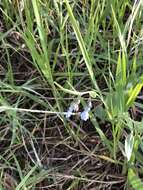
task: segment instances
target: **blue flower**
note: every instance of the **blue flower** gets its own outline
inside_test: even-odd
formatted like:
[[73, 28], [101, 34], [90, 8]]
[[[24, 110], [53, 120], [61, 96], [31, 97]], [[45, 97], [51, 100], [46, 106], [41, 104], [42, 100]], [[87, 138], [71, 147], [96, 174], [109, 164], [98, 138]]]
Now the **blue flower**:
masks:
[[68, 118], [69, 119], [72, 115], [75, 110], [75, 112], [78, 111], [79, 107], [80, 100], [78, 100], [76, 101], [71, 103], [71, 104], [67, 112], [66, 113], [66, 118]]
[[66, 113], [66, 118], [69, 119], [71, 117], [72, 113], [71, 109], [70, 111], [69, 109]]
[[86, 121], [89, 119], [89, 113], [92, 107], [92, 105], [91, 101], [89, 101], [87, 106], [85, 107], [83, 113], [82, 111], [80, 115], [81, 119], [81, 120]]
[[85, 111], [81, 112], [81, 116], [80, 114], [81, 120], [86, 121], [89, 119], [89, 111], [87, 110], [83, 110]]

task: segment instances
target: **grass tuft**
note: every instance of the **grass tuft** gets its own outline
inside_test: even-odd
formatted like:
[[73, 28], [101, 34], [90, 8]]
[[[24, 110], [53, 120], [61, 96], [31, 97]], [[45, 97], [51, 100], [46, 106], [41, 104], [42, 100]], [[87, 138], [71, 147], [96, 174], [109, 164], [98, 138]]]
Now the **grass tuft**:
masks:
[[75, 190], [80, 189], [142, 189], [142, 175], [143, 165], [142, 158], [143, 146], [142, 131], [143, 102], [142, 91], [143, 87], [142, 62], [142, 0], [131, 1], [127, 0], [122, 1], [114, 0], [105, 1], [57, 0], [50, 1], [42, 0], [21, 0], [19, 1], [2, 1], [0, 11], [0, 51], [0, 112], [1, 116], [0, 123], [0, 189], [14, 189], [18, 190], [25, 189], [51, 189]]

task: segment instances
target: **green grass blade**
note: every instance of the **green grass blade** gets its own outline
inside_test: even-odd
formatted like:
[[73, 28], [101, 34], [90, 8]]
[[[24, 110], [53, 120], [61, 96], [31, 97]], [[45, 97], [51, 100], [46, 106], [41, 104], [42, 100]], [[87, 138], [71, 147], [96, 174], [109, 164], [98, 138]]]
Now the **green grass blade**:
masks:
[[28, 173], [19, 184], [16, 188], [15, 190], [20, 190], [26, 183], [26, 182], [36, 169], [37, 167], [37, 165], [35, 165], [35, 166], [31, 168], [31, 169]]
[[142, 76], [140, 80], [142, 81], [136, 85], [133, 89], [133, 91], [132, 89], [129, 95], [129, 97], [126, 104], [126, 108], [127, 107], [133, 106], [132, 105], [140, 91], [141, 91], [141, 89], [143, 86], [143, 78]]
[[141, 180], [136, 174], [133, 169], [130, 168], [128, 172], [128, 180], [131, 185], [134, 189], [135, 190], [142, 190], [143, 188], [143, 182]]
[[71, 20], [72, 26], [74, 30], [78, 43], [80, 47], [80, 49], [82, 53], [84, 60], [86, 64], [86, 66], [90, 75], [92, 81], [96, 89], [99, 91], [99, 88], [96, 82], [94, 74], [91, 63], [90, 58], [87, 51], [85, 44], [80, 31], [79, 26], [73, 14], [72, 8], [71, 7], [68, 1], [69, 0], [65, 0], [66, 5], [68, 12], [69, 15]]

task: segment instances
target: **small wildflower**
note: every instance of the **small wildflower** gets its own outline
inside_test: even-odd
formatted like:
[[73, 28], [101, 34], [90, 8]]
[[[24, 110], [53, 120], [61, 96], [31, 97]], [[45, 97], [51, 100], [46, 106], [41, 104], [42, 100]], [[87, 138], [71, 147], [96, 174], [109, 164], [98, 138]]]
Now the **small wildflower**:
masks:
[[81, 120], [86, 121], [89, 119], [89, 111], [91, 110], [92, 106], [91, 100], [89, 100], [88, 103], [89, 104], [85, 107], [83, 112], [81, 112], [81, 116], [80, 114]]
[[86, 121], [89, 119], [89, 114], [88, 110], [83, 110], [85, 111], [81, 112], [81, 116], [80, 114], [81, 120]]
[[72, 111], [68, 110], [66, 113], [66, 118], [70, 118], [72, 114]]
[[73, 112], [74, 112], [78, 111], [79, 107], [80, 100], [78, 100], [76, 101], [71, 103], [71, 104], [67, 112], [66, 113], [66, 118], [68, 118], [68, 119], [72, 116]]

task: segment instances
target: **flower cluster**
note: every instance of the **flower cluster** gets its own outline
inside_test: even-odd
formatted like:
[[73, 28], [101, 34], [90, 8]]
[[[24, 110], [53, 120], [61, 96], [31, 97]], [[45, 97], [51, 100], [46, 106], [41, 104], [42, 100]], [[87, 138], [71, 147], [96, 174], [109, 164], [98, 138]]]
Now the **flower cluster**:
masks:
[[[73, 112], [77, 112], [79, 109], [80, 100], [78, 100], [76, 101], [71, 103], [71, 104], [67, 112], [66, 113], [66, 118], [68, 118], [68, 119], [72, 116]], [[89, 100], [87, 105], [85, 106], [84, 111], [81, 112], [80, 115], [81, 120], [86, 121], [89, 119], [89, 113], [92, 107], [92, 105], [91, 100]]]

